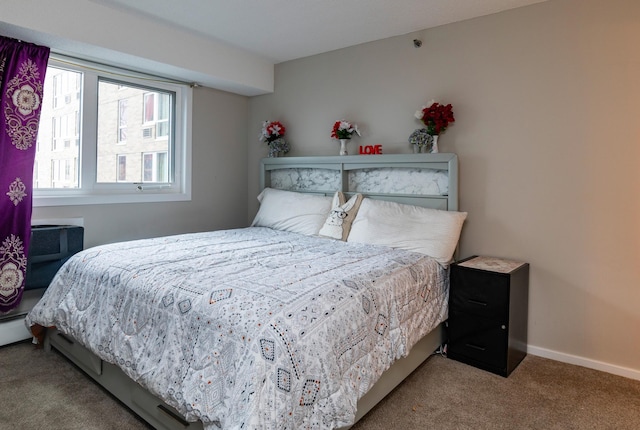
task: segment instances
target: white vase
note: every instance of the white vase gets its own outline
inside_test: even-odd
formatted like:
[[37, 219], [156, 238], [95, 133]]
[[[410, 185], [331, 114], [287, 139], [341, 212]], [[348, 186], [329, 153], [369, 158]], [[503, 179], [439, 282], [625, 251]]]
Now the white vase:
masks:
[[349, 141], [349, 139], [339, 139], [340, 143], [340, 155], [348, 155], [347, 148], [346, 146]]
[[433, 140], [432, 144], [431, 153], [437, 153], [439, 152], [438, 143], [438, 135], [433, 135]]

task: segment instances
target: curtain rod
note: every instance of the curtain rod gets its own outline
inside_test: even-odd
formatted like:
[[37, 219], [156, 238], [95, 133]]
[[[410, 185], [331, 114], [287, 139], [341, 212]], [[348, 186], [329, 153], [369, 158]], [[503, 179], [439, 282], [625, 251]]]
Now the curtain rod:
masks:
[[148, 81], [186, 85], [190, 86], [192, 88], [200, 87], [201, 85], [195, 82], [190, 82], [169, 78], [159, 76], [121, 67], [75, 57], [55, 52], [52, 52], [53, 59], [61, 63], [73, 66], [80, 66], [97, 72], [108, 73], [115, 76], [130, 78], [134, 78]]

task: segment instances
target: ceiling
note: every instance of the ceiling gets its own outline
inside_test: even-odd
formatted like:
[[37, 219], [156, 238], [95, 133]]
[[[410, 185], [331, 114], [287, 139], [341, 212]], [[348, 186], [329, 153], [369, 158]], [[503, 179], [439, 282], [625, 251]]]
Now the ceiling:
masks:
[[92, 0], [102, 5], [155, 19], [261, 56], [271, 62], [278, 63], [334, 50], [363, 43], [409, 33], [437, 26], [490, 14], [547, 0], [133, 0]]

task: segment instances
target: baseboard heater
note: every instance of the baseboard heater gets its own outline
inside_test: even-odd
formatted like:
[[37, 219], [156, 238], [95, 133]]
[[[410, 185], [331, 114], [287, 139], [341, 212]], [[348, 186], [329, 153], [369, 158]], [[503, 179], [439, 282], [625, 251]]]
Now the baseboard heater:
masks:
[[25, 289], [21, 303], [18, 307], [0, 317], [0, 346], [30, 338], [30, 334], [24, 325], [24, 317], [33, 307], [42, 296], [60, 267], [74, 254], [82, 250], [84, 245], [84, 228], [80, 226], [66, 225], [37, 225], [32, 227], [25, 282]]

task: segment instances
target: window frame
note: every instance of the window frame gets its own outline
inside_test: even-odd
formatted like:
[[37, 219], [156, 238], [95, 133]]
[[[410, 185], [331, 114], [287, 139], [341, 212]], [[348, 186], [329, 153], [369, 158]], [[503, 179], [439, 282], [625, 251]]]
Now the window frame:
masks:
[[[184, 201], [191, 200], [191, 147], [192, 89], [190, 85], [159, 77], [52, 54], [49, 60], [49, 66], [75, 71], [83, 73], [80, 85], [82, 92], [80, 104], [80, 145], [78, 157], [78, 167], [80, 171], [79, 188], [72, 189], [68, 188], [33, 189], [33, 207], [104, 204]], [[173, 92], [175, 96], [175, 108], [173, 113], [174, 129], [174, 139], [169, 158], [171, 165], [169, 183], [118, 182], [108, 183], [98, 183], [96, 179], [97, 161], [98, 93], [98, 83], [101, 78], [107, 81], [147, 88], [151, 91], [155, 89]]]

